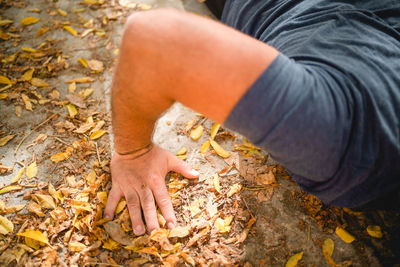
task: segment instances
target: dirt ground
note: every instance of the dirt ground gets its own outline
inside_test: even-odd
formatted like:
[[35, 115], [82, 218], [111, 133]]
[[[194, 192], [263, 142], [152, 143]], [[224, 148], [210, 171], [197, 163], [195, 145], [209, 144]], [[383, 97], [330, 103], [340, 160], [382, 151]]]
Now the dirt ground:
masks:
[[[112, 71], [118, 56], [118, 47], [126, 18], [131, 12], [145, 12], [151, 8], [170, 7], [185, 10], [213, 18], [204, 4], [187, 0], [110, 1], [94, 0], [73, 1], [27, 0], [14, 1], [0, 0], [0, 253], [0, 265], [8, 266], [243, 266], [319, 266], [400, 266], [400, 215], [386, 211], [356, 212], [323, 204], [316, 198], [303, 192], [280, 165], [272, 160], [267, 153], [248, 143], [246, 139], [177, 103], [158, 121], [154, 137], [156, 143], [185, 160], [200, 172], [200, 178], [193, 182], [171, 172], [166, 178], [168, 190], [171, 196], [180, 226], [176, 230], [168, 231], [163, 228], [163, 218], [159, 213], [160, 230], [143, 237], [135, 237], [132, 231], [125, 202], [121, 201], [114, 221], [103, 220], [103, 210], [111, 184], [109, 163], [112, 149], [112, 136], [109, 105]], [[211, 147], [206, 147], [211, 137]]]

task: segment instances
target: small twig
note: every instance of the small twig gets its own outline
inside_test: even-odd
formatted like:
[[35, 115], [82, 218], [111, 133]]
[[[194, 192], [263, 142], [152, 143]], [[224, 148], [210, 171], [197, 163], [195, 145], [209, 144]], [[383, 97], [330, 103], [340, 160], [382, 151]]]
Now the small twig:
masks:
[[99, 164], [100, 167], [101, 165], [101, 161], [99, 152], [98, 147], [98, 146], [97, 142], [94, 142], [95, 144], [97, 156]]
[[87, 264], [92, 265], [107, 266], [114, 266], [119, 267], [123, 267], [125, 266], [121, 265], [109, 263], [93, 262], [91, 262]]
[[252, 218], [256, 218], [252, 212], [251, 211], [247, 204], [246, 200], [243, 198], [243, 201], [250, 214]]
[[56, 140], [68, 146], [70, 146], [72, 145], [64, 141], [58, 137], [54, 136], [49, 136], [55, 138]]
[[15, 156], [19, 148], [22, 144], [27, 138], [28, 137], [39, 128], [46, 123], [55, 117], [58, 114], [53, 114], [53, 115], [49, 117], [45, 120], [32, 129], [19, 143], [16, 148], [14, 152], [14, 154]]

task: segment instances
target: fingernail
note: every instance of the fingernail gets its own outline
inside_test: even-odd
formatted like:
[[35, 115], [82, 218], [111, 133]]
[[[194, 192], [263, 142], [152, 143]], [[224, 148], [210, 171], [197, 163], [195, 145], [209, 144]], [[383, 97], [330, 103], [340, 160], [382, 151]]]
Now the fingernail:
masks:
[[144, 232], [144, 230], [142, 226], [140, 225], [139, 225], [135, 227], [134, 231], [135, 235], [142, 235]]
[[174, 223], [170, 222], [167, 224], [168, 229], [173, 229], [175, 227]]
[[190, 171], [191, 176], [192, 175], [195, 176], [199, 176], [199, 172], [193, 169]]

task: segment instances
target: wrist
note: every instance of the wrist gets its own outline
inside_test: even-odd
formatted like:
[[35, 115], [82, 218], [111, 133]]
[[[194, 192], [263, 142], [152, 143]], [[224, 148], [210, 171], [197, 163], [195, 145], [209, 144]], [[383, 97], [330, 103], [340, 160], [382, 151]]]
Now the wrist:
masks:
[[135, 148], [137, 149], [127, 150], [122, 150], [116, 149], [115, 153], [116, 152], [119, 156], [129, 157], [130, 160], [135, 159], [140, 157], [146, 154], [151, 151], [154, 146], [154, 145], [151, 141], [150, 143], [141, 147]]

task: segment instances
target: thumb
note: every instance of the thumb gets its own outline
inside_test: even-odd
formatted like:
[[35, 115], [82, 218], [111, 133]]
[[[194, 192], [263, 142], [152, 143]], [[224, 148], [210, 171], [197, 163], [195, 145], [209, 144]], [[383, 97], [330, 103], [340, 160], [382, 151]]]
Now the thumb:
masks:
[[191, 168], [191, 166], [182, 160], [177, 158], [178, 157], [173, 156], [171, 159], [169, 167], [169, 169], [176, 172], [181, 174], [187, 178], [198, 178], [199, 176], [199, 172]]

